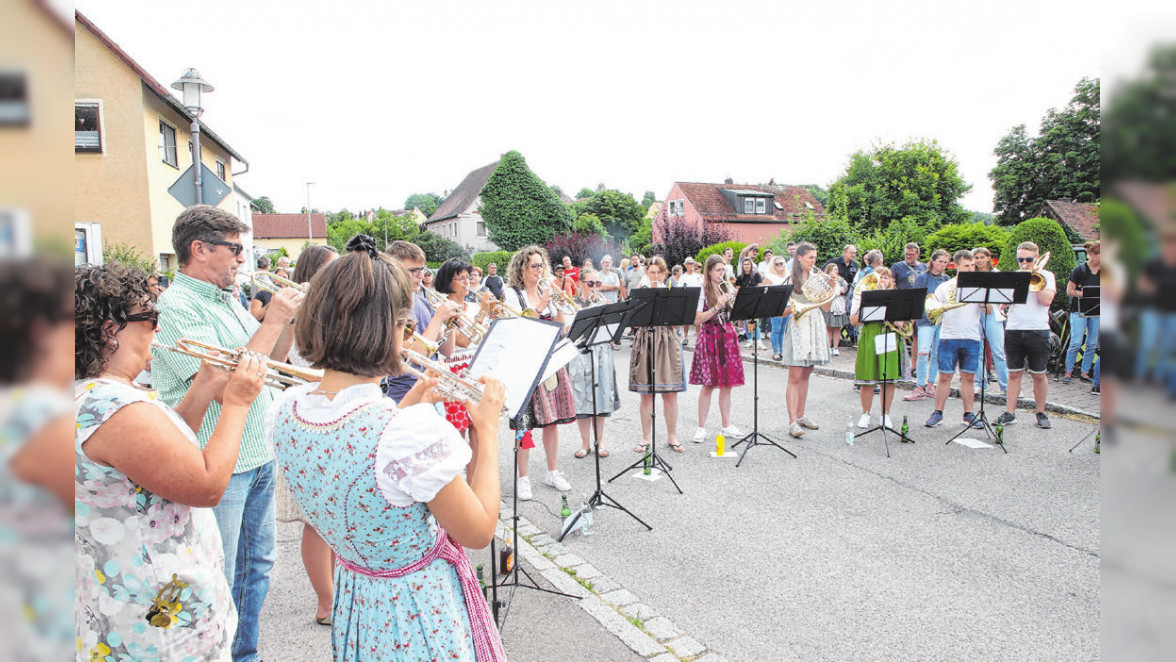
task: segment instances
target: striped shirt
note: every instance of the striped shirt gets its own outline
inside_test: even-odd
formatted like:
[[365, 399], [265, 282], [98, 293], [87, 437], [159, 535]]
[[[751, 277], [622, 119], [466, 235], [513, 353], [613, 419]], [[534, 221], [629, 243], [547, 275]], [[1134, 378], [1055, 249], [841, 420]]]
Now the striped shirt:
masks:
[[[155, 337], [158, 342], [172, 346], [181, 337], [229, 349], [241, 347], [248, 343], [260, 325], [239, 303], [230, 290], [222, 290], [210, 283], [178, 273], [169, 288], [160, 296], [157, 305], [160, 315], [160, 329]], [[170, 406], [175, 407], [185, 396], [200, 365], [199, 359], [160, 349], [153, 349], [152, 374], [153, 386], [158, 389], [163, 400]], [[263, 388], [249, 410], [234, 474], [249, 471], [272, 461], [274, 457], [265, 442], [264, 423], [267, 410], [273, 398], [270, 388]], [[196, 435], [202, 448], [207, 444], [217, 424], [221, 410], [220, 403], [212, 402]]]

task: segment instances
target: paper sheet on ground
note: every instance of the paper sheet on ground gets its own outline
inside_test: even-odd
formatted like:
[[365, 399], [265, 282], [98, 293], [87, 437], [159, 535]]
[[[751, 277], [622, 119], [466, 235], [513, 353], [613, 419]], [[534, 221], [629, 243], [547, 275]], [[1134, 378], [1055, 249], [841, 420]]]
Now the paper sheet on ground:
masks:
[[956, 438], [953, 442], [974, 449], [993, 448], [994, 446], [979, 440], [968, 438]]

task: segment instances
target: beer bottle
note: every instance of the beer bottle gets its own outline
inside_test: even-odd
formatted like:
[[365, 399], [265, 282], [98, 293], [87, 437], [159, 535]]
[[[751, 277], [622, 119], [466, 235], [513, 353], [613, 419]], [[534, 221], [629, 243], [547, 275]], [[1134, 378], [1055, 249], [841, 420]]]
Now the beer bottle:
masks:
[[562, 506], [560, 513], [562, 520], [566, 520], [572, 514], [569, 506], [566, 494], [561, 494]]
[[504, 539], [504, 544], [499, 553], [499, 558], [500, 574], [505, 575], [510, 574], [513, 569], [515, 561], [513, 548], [511, 544], [511, 539], [508, 537]]
[[900, 439], [904, 442], [908, 440], [909, 428], [908, 416], [904, 414], [902, 425], [900, 431], [902, 439]]
[[652, 463], [651, 451], [647, 449], [643, 459], [643, 474], [647, 476], [651, 475]]
[[1004, 433], [1004, 427], [1002, 422], [998, 418], [997, 424], [995, 428], [996, 440], [997, 444], [1003, 446], [1004, 441], [1003, 437]]
[[1096, 434], [1096, 440], [1094, 452], [1100, 454], [1101, 454], [1101, 427]]
[[484, 589], [485, 585], [483, 569], [483, 565], [479, 563], [476, 567], [476, 574], [480, 587]]

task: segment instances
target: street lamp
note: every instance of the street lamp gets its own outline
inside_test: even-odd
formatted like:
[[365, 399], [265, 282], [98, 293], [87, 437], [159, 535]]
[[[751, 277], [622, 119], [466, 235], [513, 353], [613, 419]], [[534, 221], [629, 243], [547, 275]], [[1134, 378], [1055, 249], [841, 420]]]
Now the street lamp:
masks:
[[203, 92], [214, 92], [214, 87], [202, 78], [196, 69], [188, 68], [180, 79], [171, 84], [171, 88], [182, 92], [184, 109], [192, 116], [191, 132], [193, 138], [192, 155], [196, 198], [196, 204], [202, 204], [201, 152], [199, 119], [203, 112], [202, 98]]
[[310, 188], [315, 182], [306, 182], [307, 192], [307, 202], [306, 206], [308, 227], [308, 237], [309, 239], [308, 244], [313, 246], [313, 232], [311, 216], [310, 197]]

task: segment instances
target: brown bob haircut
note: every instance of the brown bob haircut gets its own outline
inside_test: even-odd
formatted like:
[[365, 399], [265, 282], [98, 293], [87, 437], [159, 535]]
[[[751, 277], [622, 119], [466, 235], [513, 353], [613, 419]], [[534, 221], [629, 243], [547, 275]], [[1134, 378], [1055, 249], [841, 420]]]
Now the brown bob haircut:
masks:
[[407, 273], [400, 264], [384, 255], [372, 257], [365, 251], [350, 253], [326, 264], [314, 275], [296, 321], [295, 334], [299, 354], [314, 367], [369, 377], [400, 374], [399, 337], [403, 332], [401, 325], [406, 322], [412, 311], [412, 287]]

